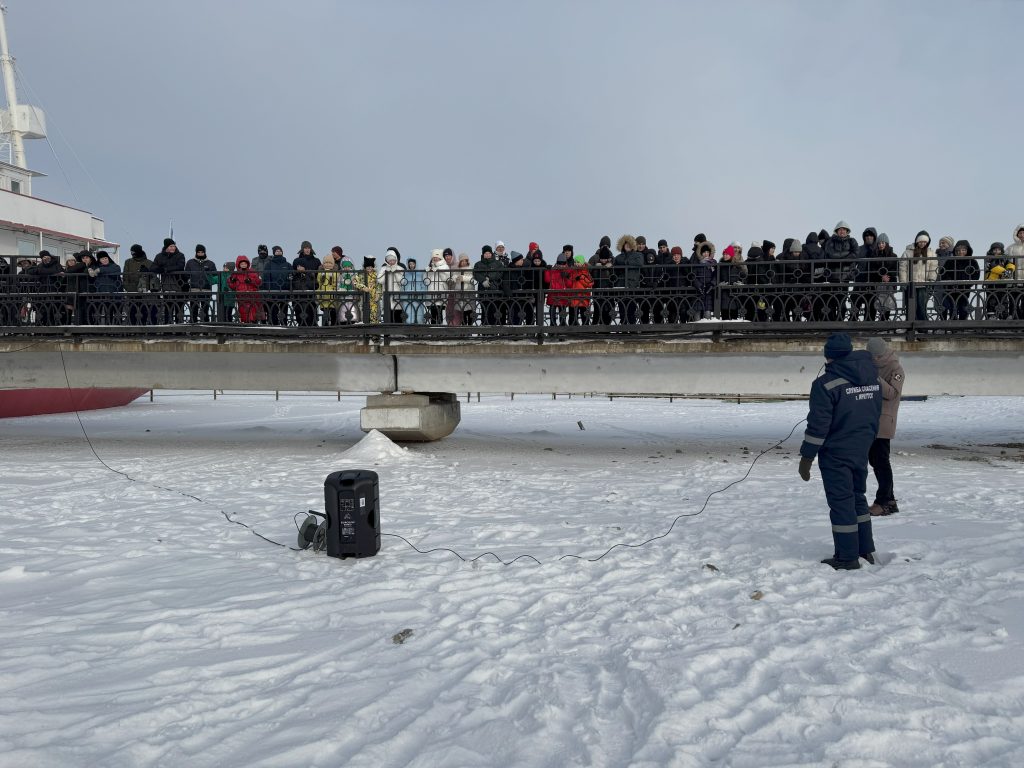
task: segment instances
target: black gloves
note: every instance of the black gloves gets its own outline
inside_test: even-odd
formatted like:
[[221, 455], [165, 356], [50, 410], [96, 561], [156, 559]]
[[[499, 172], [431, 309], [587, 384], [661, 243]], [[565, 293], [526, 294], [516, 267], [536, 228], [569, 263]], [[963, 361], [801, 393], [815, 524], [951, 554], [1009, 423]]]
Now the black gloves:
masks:
[[802, 457], [799, 464], [799, 475], [805, 482], [810, 480], [810, 471], [813, 464], [813, 459]]

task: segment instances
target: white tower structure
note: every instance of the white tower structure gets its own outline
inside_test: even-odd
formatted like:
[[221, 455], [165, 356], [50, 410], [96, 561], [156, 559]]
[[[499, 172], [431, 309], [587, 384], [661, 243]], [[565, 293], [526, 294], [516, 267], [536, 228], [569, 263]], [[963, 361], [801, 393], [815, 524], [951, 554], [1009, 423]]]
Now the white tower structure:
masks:
[[0, 111], [0, 132], [8, 136], [11, 146], [11, 156], [12, 164], [20, 168], [27, 169], [23, 140], [46, 138], [45, 117], [41, 108], [18, 104], [15, 77], [14, 60], [9, 52], [5, 17], [7, 9], [5, 5], [0, 5], [0, 68], [2, 72], [7, 108]]

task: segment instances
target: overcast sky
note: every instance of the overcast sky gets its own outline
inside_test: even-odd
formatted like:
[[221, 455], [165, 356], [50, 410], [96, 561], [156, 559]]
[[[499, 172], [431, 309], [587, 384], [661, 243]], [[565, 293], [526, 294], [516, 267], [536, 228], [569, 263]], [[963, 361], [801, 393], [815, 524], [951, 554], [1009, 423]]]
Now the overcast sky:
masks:
[[481, 244], [501, 239], [520, 252], [534, 239], [550, 255], [568, 241], [589, 256], [601, 235], [642, 234], [688, 248], [698, 230], [720, 243], [801, 236], [845, 218], [857, 235], [874, 225], [902, 248], [919, 229], [971, 239], [977, 252], [996, 239], [1006, 241], [1024, 216], [1022, 140], [1024, 133], [1024, 2], [987, 0], [664, 2], [565, 2], [253, 0], [5, 0], [11, 47], [24, 81], [19, 100], [45, 107], [53, 145], [72, 182], [70, 189], [45, 141], [27, 142], [29, 166], [50, 175], [35, 184], [36, 195], [85, 208], [106, 220], [108, 238], [157, 251], [170, 221], [184, 251], [202, 241], [218, 262], [275, 242], [292, 255], [306, 238], [322, 253], [337, 243], [356, 258], [395, 247], [424, 261], [431, 248], [449, 246], [478, 258]]

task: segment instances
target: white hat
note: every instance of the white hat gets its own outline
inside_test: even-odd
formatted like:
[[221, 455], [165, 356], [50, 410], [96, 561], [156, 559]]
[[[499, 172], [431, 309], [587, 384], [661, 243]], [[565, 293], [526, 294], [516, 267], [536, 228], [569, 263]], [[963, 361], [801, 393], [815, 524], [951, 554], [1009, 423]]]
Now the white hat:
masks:
[[506, 246], [505, 245], [503, 241], [498, 240], [495, 244], [495, 248], [502, 247]]
[[443, 253], [441, 249], [433, 249], [431, 253], [431, 260], [438, 259], [443, 259]]

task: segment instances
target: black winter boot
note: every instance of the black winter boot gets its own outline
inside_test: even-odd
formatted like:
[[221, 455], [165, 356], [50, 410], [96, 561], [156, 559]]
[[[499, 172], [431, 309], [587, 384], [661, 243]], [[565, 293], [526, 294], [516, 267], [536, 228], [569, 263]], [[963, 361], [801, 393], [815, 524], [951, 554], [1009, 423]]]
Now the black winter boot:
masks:
[[834, 570], [853, 570], [861, 568], [859, 559], [851, 560], [841, 560], [836, 557], [823, 559], [821, 563], [831, 566]]
[[866, 554], [862, 554], [859, 556], [870, 564], [875, 565], [875, 559], [873, 553], [868, 553]]

